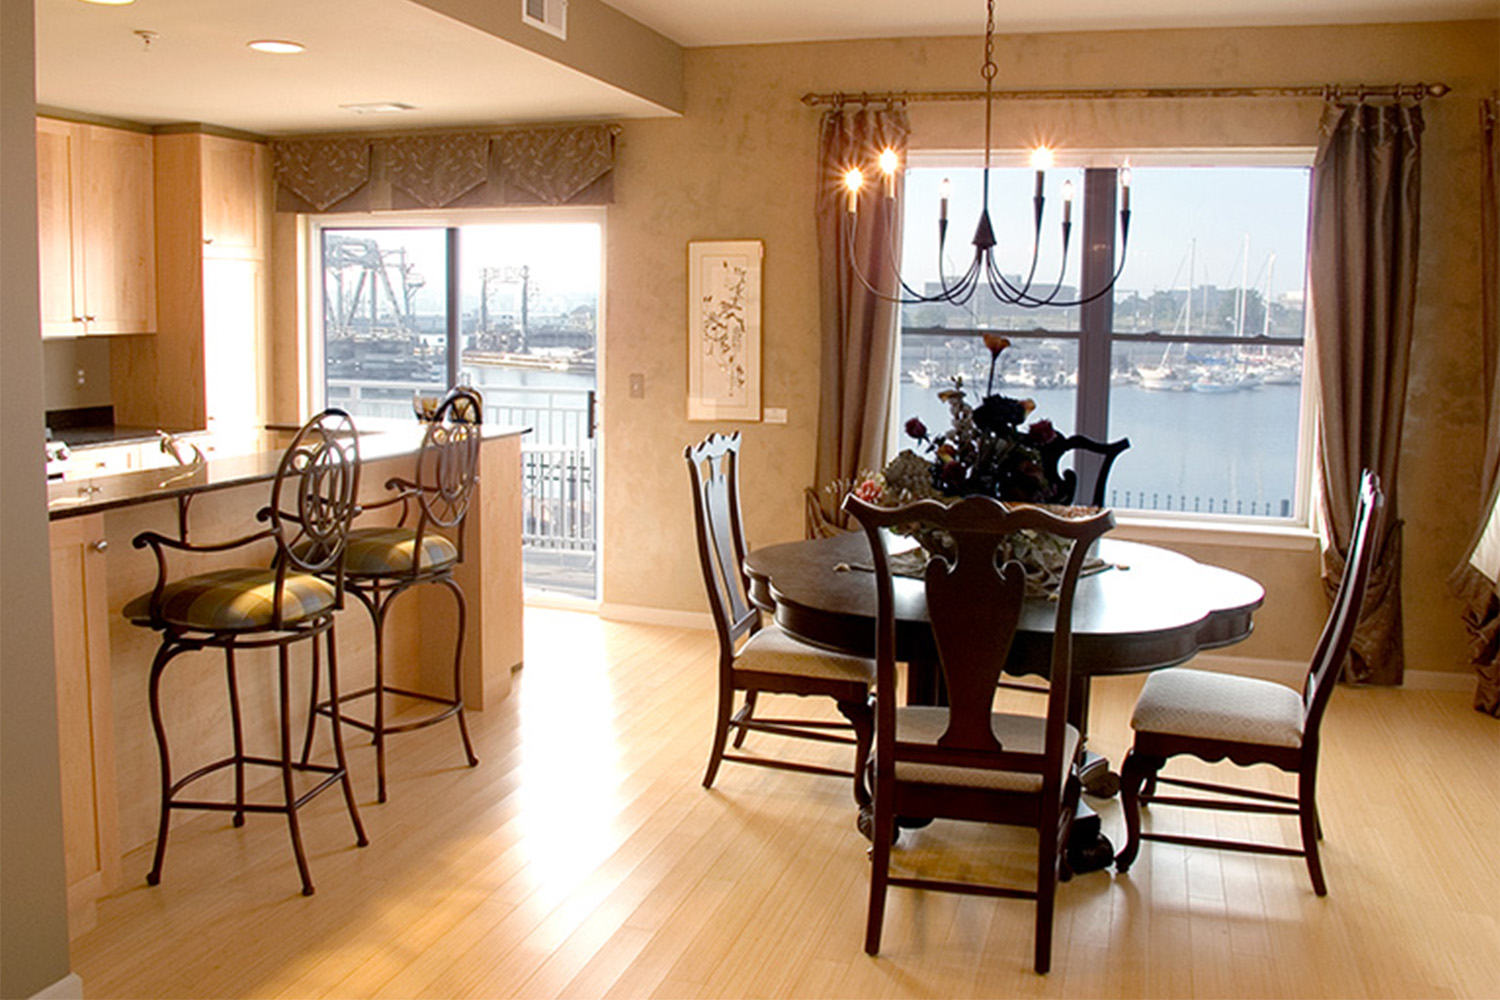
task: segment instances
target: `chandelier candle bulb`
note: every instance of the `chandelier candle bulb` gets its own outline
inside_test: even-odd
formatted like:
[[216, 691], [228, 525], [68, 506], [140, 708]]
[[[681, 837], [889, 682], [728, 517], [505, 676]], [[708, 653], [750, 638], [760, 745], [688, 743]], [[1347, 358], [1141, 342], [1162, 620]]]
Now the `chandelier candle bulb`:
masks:
[[948, 210], [952, 187], [950, 179], [944, 178], [939, 185], [940, 206], [939, 219], [940, 223], [946, 223], [948, 219]]
[[856, 215], [858, 207], [858, 194], [863, 182], [863, 176], [859, 168], [851, 168], [844, 176], [844, 182], [848, 192], [848, 212]]
[[896, 191], [896, 179], [900, 164], [898, 154], [892, 149], [888, 147], [881, 152], [878, 162], [885, 179], [885, 194], [888, 199], [894, 199]]

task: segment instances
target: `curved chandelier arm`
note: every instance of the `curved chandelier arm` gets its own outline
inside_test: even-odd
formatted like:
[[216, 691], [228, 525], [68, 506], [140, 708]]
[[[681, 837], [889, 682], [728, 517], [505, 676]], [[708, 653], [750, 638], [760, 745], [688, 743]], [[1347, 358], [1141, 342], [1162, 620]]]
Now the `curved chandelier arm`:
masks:
[[[951, 286], [943, 269], [941, 251], [939, 257], [939, 283], [941, 291], [928, 296], [910, 287], [893, 262], [890, 270], [900, 290], [900, 294], [892, 294], [881, 290], [860, 267], [856, 245], [856, 225], [854, 213], [848, 213], [843, 223], [849, 268], [864, 290], [882, 301], [903, 305], [946, 303], [963, 306], [971, 299], [983, 270], [982, 255], [977, 252], [967, 271]], [[897, 247], [892, 226], [890, 262], [897, 260]], [[945, 234], [940, 232], [940, 248]]]

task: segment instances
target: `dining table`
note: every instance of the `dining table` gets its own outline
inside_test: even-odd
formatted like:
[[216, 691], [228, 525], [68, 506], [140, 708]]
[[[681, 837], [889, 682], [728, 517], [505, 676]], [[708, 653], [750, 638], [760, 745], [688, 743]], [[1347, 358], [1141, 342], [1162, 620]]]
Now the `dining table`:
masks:
[[[1091, 677], [1141, 673], [1184, 663], [1202, 651], [1232, 645], [1252, 634], [1254, 612], [1264, 603], [1264, 587], [1248, 576], [1154, 545], [1104, 537], [1091, 557], [1092, 568], [1077, 583], [1073, 615], [1073, 688], [1069, 703], [1069, 719], [1085, 737], [1077, 775], [1085, 790], [1096, 796], [1113, 795], [1120, 780], [1105, 758], [1087, 748], [1088, 690]], [[790, 635], [815, 646], [868, 658], [874, 656], [876, 590], [869, 544], [861, 531], [778, 544], [752, 550], [744, 560], [750, 599]], [[940, 704], [944, 698], [935, 644], [928, 619], [924, 583], [919, 579], [897, 575], [893, 579], [897, 660], [907, 664], [906, 697], [911, 704]], [[1027, 597], [1005, 671], [1009, 677], [1046, 676], [1050, 666], [1056, 604], [1044, 596]], [[1070, 863], [1077, 872], [1106, 866], [1113, 853], [1092, 808], [1081, 802], [1071, 842]]]

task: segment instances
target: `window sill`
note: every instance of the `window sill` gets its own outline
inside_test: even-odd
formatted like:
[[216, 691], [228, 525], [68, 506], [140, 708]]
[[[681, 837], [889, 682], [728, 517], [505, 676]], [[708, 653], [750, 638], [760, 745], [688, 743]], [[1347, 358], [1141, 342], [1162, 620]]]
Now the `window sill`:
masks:
[[1162, 518], [1121, 513], [1111, 537], [1146, 543], [1215, 545], [1275, 550], [1314, 552], [1319, 548], [1318, 534], [1306, 525], [1288, 524], [1273, 524], [1180, 518]]

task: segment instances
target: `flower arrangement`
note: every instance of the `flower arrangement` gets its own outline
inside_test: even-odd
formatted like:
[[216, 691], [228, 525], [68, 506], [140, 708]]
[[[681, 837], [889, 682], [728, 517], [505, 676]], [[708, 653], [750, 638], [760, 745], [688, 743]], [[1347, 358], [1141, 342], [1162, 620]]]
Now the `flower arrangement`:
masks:
[[925, 456], [909, 448], [902, 451], [879, 473], [866, 476], [854, 490], [864, 501], [892, 507], [924, 498], [987, 496], [1008, 502], [1049, 503], [1057, 499], [1058, 486], [1045, 475], [1040, 449], [1059, 435], [1049, 420], [1041, 419], [1021, 427], [1036, 407], [1033, 401], [992, 393], [998, 359], [1011, 342], [1006, 338], [988, 333], [983, 339], [992, 359], [985, 393], [978, 406], [971, 407], [961, 376], [954, 376], [953, 385], [938, 395], [949, 407], [952, 427], [934, 435], [918, 417], [905, 423], [906, 434], [917, 441]]
[[[878, 473], [866, 474], [854, 488], [854, 494], [869, 503], [892, 507], [928, 498], [943, 500], [985, 495], [1008, 503], [1053, 504], [1058, 498], [1059, 485], [1047, 478], [1040, 450], [1059, 435], [1049, 420], [1040, 419], [1022, 427], [1035, 408], [1033, 400], [1012, 398], [991, 392], [998, 360], [1011, 341], [998, 335], [983, 336], [991, 357], [986, 393], [977, 407], [970, 407], [961, 376], [954, 377], [952, 386], [938, 395], [949, 406], [952, 426], [934, 436], [918, 417], [907, 421], [904, 428], [926, 455], [905, 448]], [[1024, 530], [1011, 534], [1004, 547], [1004, 557], [1018, 559], [1025, 566], [1028, 595], [1055, 596], [1068, 549], [1060, 539]], [[925, 551], [901, 554], [894, 563], [897, 572], [919, 575], [929, 553], [951, 558], [954, 541], [945, 533], [920, 522], [896, 527], [897, 532], [915, 538]], [[1071, 511], [1054, 507], [1054, 512], [1066, 515]]]

